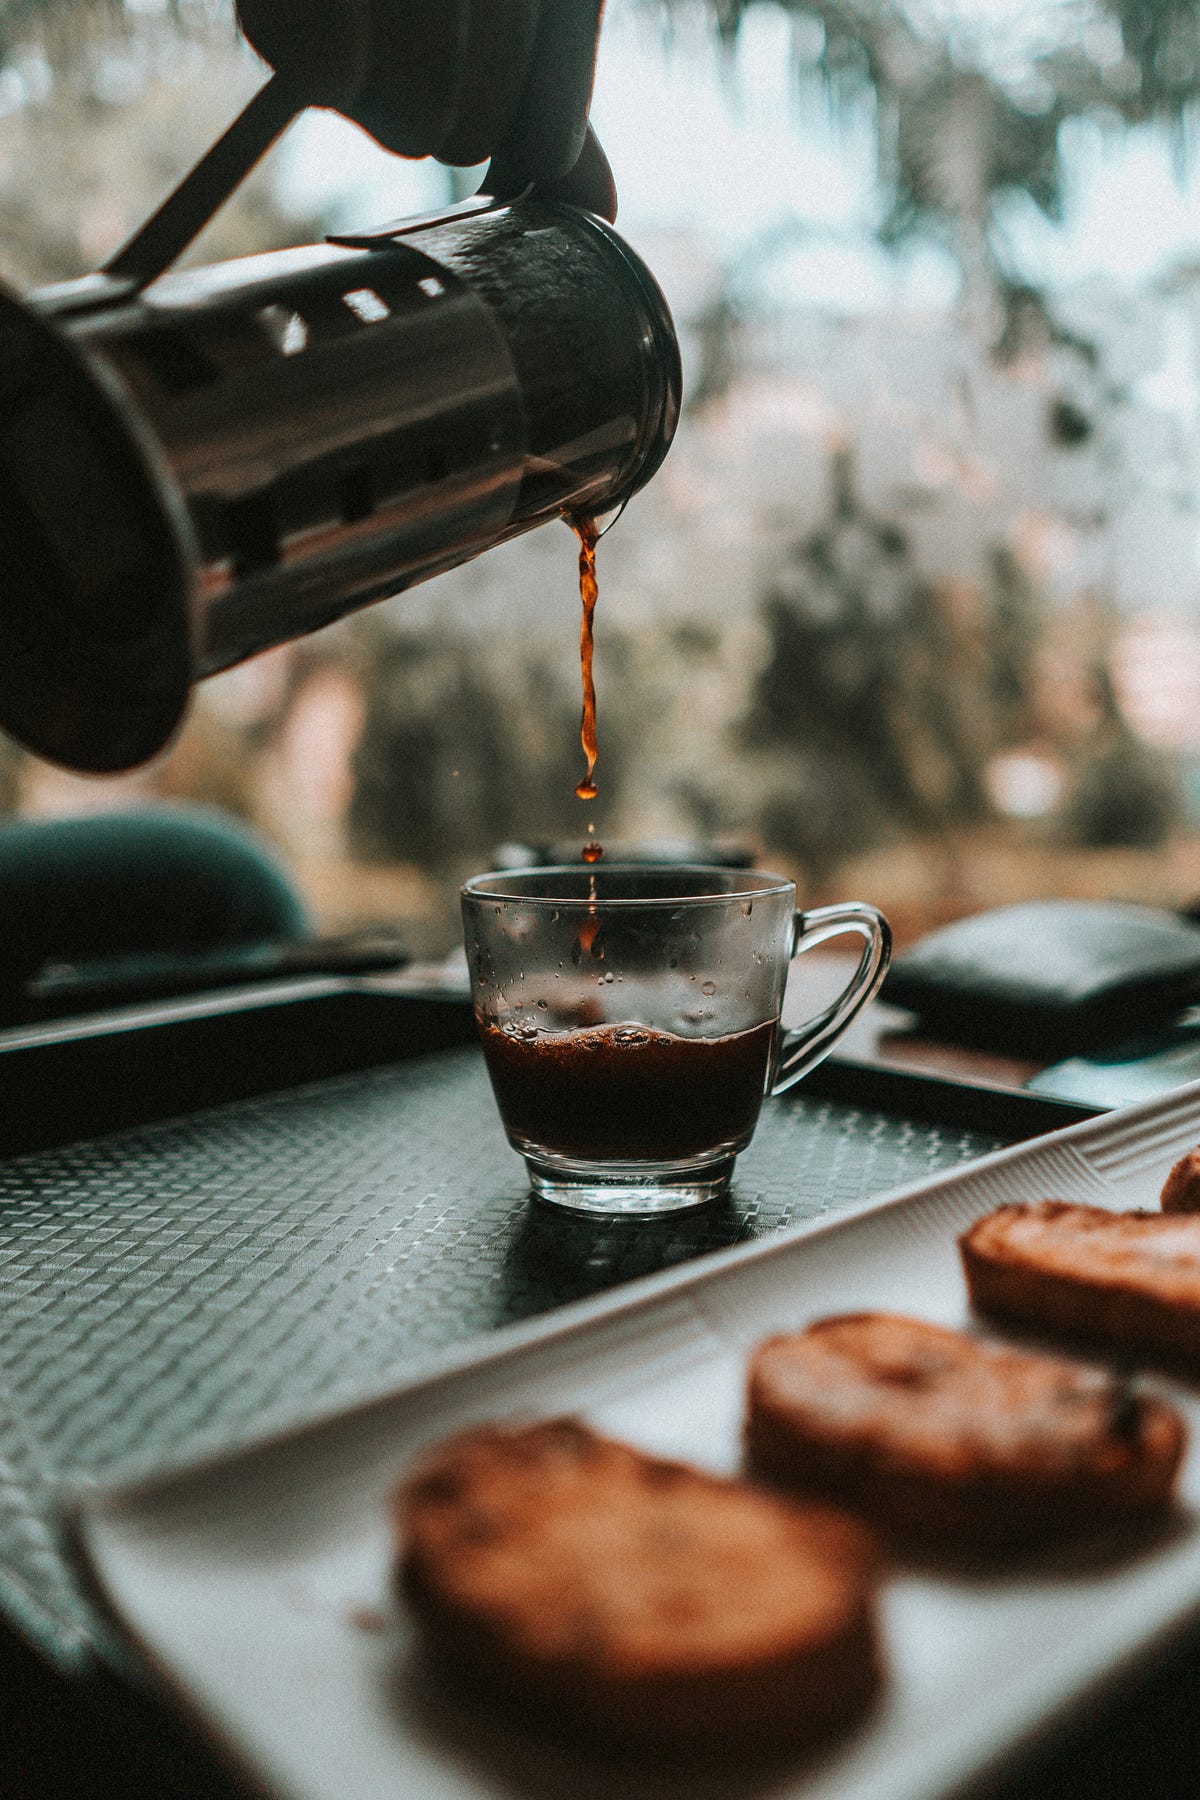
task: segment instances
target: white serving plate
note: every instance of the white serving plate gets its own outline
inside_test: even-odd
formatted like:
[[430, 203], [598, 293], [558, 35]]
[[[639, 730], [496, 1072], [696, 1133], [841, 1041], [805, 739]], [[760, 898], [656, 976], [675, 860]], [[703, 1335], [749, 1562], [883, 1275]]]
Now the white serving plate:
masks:
[[[673, 1793], [672, 1781], [533, 1742], [500, 1718], [473, 1718], [426, 1674], [390, 1587], [389, 1489], [419, 1449], [453, 1429], [481, 1420], [569, 1411], [652, 1450], [728, 1472], [738, 1467], [741, 1390], [746, 1353], [761, 1336], [840, 1309], [888, 1308], [956, 1325], [968, 1322], [955, 1236], [979, 1215], [1006, 1201], [1054, 1196], [1117, 1208], [1154, 1205], [1170, 1163], [1200, 1141], [1200, 1084], [997, 1153], [854, 1210], [639, 1282], [476, 1344], [409, 1386], [232, 1456], [76, 1496], [68, 1519], [90, 1581], [151, 1665], [248, 1774], [289, 1800], [457, 1800], [490, 1795], [616, 1799]], [[1124, 1561], [1049, 1561], [992, 1579], [902, 1571], [887, 1582], [882, 1613], [891, 1674], [883, 1704], [841, 1746], [815, 1763], [686, 1785], [686, 1792], [737, 1800], [934, 1800], [981, 1773], [1200, 1606], [1200, 1391], [1165, 1383], [1189, 1418], [1194, 1443], [1183, 1471], [1180, 1527]]]

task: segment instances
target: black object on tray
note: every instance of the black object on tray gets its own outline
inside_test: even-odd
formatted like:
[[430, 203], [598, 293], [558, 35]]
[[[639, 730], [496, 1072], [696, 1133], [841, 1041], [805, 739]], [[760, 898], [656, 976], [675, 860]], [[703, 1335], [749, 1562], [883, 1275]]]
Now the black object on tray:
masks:
[[1034, 1056], [1056, 1057], [1116, 1044], [1169, 1021], [1200, 998], [1200, 926], [1168, 911], [1107, 901], [1048, 900], [1023, 903], [978, 914], [932, 932], [894, 960], [880, 997], [917, 1014], [924, 1027], [945, 1040]]

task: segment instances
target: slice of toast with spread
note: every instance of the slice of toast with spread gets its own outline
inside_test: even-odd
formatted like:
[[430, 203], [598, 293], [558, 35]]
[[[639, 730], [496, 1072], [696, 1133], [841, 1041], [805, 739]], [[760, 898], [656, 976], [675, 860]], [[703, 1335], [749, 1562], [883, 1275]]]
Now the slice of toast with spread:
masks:
[[860, 1524], [825, 1506], [800, 1506], [751, 1486], [647, 1455], [566, 1418], [472, 1430], [435, 1449], [397, 1491], [393, 1508], [399, 1541], [398, 1581], [433, 1652], [543, 1721], [611, 1747], [706, 1752], [719, 1746], [777, 1748], [824, 1738], [862, 1713], [881, 1678], [875, 1603], [877, 1543]]
[[1200, 1372], [1200, 1217], [1147, 1211], [1121, 1212], [1049, 1199], [1029, 1204], [1004, 1206], [975, 1223], [958, 1241], [971, 1301], [984, 1314], [1116, 1353], [1123, 1361], [1152, 1360]]
[[856, 1509], [906, 1548], [987, 1556], [1091, 1532], [1099, 1524], [1161, 1512], [1168, 1502], [1185, 1443], [1184, 1423], [1164, 1401], [1138, 1395], [1106, 1371], [1060, 1357], [993, 1343], [925, 1321], [887, 1313], [861, 1313], [822, 1319], [801, 1332], [769, 1338], [755, 1352], [749, 1369], [745, 1437], [751, 1467], [776, 1480]]

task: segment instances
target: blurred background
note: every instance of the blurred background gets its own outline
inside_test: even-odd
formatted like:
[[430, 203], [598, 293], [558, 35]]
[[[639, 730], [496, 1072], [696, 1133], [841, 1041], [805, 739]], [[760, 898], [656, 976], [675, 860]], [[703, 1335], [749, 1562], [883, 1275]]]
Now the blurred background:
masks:
[[[954, 916], [1037, 894], [1106, 896], [1188, 907], [1200, 900], [1200, 162], [1192, 153], [1200, 95], [1200, 0], [608, 0], [592, 116], [617, 175], [622, 230], [661, 279], [683, 341], [687, 408], [668, 463], [599, 545], [599, 798], [580, 803], [577, 545], [565, 526], [532, 533], [454, 573], [204, 684], [176, 743], [149, 767], [114, 781], [70, 777], [0, 740], [0, 815], [48, 818], [194, 798], [250, 823], [277, 846], [326, 932], [398, 926], [416, 957], [439, 956], [457, 940], [457, 882], [493, 862], [501, 842], [648, 842], [718, 843], [794, 875], [806, 900], [865, 897], [891, 914], [901, 943]], [[92, 269], [139, 223], [264, 78], [234, 30], [231, 0], [0, 0], [0, 277], [21, 290]], [[474, 190], [480, 173], [402, 163], [329, 114], [304, 117], [189, 254], [201, 262], [387, 221]]]

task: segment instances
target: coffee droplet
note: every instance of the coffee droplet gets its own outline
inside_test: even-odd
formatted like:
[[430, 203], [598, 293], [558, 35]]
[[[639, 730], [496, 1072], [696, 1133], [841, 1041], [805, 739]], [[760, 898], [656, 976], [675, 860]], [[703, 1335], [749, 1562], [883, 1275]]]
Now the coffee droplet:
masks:
[[595, 864], [604, 854], [602, 845], [594, 842], [589, 842], [584, 845], [581, 853], [584, 861], [589, 864]]

